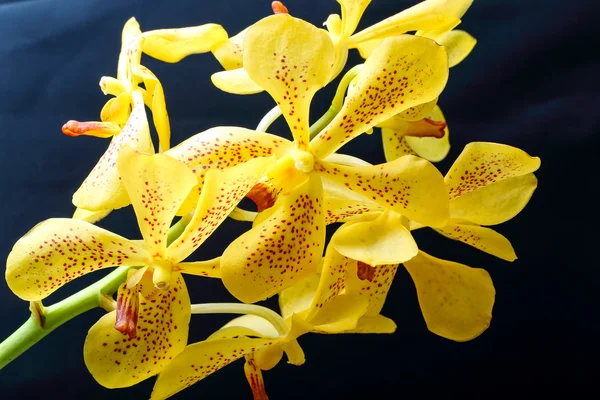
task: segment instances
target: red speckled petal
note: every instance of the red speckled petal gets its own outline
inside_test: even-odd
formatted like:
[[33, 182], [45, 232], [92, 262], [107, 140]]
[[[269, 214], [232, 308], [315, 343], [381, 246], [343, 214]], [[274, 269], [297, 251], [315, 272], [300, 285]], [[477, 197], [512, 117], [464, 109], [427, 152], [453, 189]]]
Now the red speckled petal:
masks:
[[425, 225], [440, 227], [445, 225], [449, 217], [449, 203], [447, 197], [447, 190], [443, 182], [443, 177], [435, 167], [427, 161], [409, 155], [388, 163], [373, 166], [353, 167], [330, 163], [321, 161], [315, 165], [315, 170], [333, 182], [343, 185], [352, 190], [367, 197], [383, 206]]
[[145, 153], [154, 153], [154, 149], [151, 141], [145, 109], [141, 93], [134, 91], [134, 107], [127, 123], [121, 132], [113, 138], [108, 148], [96, 165], [73, 196], [73, 204], [77, 207], [93, 211], [121, 208], [130, 204], [129, 196], [121, 181], [117, 167], [117, 156], [120, 148], [127, 145], [135, 150]]
[[90, 272], [103, 268], [117, 266], [137, 266], [148, 263], [150, 256], [145, 249], [120, 236], [86, 222], [72, 219], [49, 219], [37, 225], [20, 239], [14, 246], [7, 260], [6, 279], [9, 286], [15, 294], [25, 300], [34, 301], [43, 299], [69, 281]]
[[485, 252], [496, 256], [507, 261], [514, 261], [517, 257], [511, 244], [505, 237], [492, 229], [468, 223], [462, 223], [457, 220], [451, 220], [449, 224], [439, 230], [439, 232], [451, 238], [465, 243]]
[[176, 264], [176, 270], [177, 270], [185, 274], [187, 274], [207, 277], [220, 278], [220, 257], [206, 261], [190, 262], [184, 262]]
[[446, 184], [449, 190], [450, 199], [457, 198], [464, 194], [501, 180], [522, 175], [536, 171], [540, 166], [540, 158], [532, 157], [520, 149], [511, 146], [493, 143], [481, 142], [473, 142], [468, 144], [447, 173], [445, 179]]
[[408, 35], [385, 39], [367, 60], [363, 69], [360, 73], [354, 89], [350, 91], [341, 110], [324, 130], [311, 141], [310, 148], [317, 158], [322, 159], [334, 152], [347, 142], [378, 124], [410, 108], [436, 99], [442, 91], [448, 78], [448, 61], [445, 49], [430, 39]]
[[495, 295], [495, 290], [489, 274], [483, 269], [472, 268], [465, 265], [436, 258], [421, 251], [418, 256], [404, 264], [415, 284], [421, 309], [428, 328], [432, 332], [443, 337], [457, 341], [468, 341], [478, 336], [487, 329], [491, 321]]
[[246, 378], [251, 388], [254, 400], [268, 400], [268, 397], [266, 393], [264, 381], [261, 369], [257, 365], [253, 354], [246, 355], [246, 361], [244, 366], [244, 370]]
[[384, 153], [386, 161], [390, 162], [406, 155], [416, 155], [416, 153], [408, 144], [403, 130], [387, 128], [381, 128]]
[[120, 150], [118, 160], [118, 169], [133, 205], [141, 232], [145, 242], [153, 257], [158, 258], [165, 258], [166, 251], [167, 234], [176, 212], [188, 195], [190, 191], [197, 183], [197, 178], [186, 165], [163, 154], [147, 155], [138, 153], [126, 146]]
[[251, 79], [265, 89], [273, 98], [279, 106], [291, 130], [298, 148], [307, 149], [309, 137], [309, 113], [310, 103], [315, 93], [329, 82], [335, 60], [335, 50], [327, 32], [304, 21], [284, 13], [264, 18], [252, 26], [246, 34], [244, 43], [243, 64]]
[[279, 197], [270, 216], [231, 243], [222, 255], [221, 262], [222, 282], [235, 297], [244, 302], [251, 303], [270, 297], [285, 288], [315, 273], [322, 255], [325, 238], [325, 219], [323, 211], [323, 192], [320, 178], [311, 173], [310, 179], [288, 195]]
[[260, 157], [230, 168], [222, 170], [214, 169], [207, 172], [196, 211], [183, 233], [169, 246], [168, 253], [169, 259], [176, 263], [186, 258], [206, 240], [228, 216], [231, 212], [253, 187], [275, 163], [274, 157]]
[[213, 168], [220, 169], [229, 168], [255, 158], [273, 156], [279, 157], [285, 154], [292, 146], [291, 142], [277, 136], [237, 127], [216, 127], [195, 135], [164, 153], [177, 160], [184, 162], [198, 177], [199, 184], [190, 194], [179, 211], [177, 215], [185, 215], [194, 210], [200, 195], [206, 171]]
[[[187, 343], [190, 315], [190, 301], [186, 286], [180, 273], [173, 272], [169, 290], [158, 292], [153, 298], [144, 298], [140, 293], [136, 337], [130, 338], [115, 329], [116, 311], [111, 312], [103, 316], [89, 331], [84, 347], [84, 359], [87, 367], [96, 380], [102, 385], [109, 388], [129, 387], [162, 371], [168, 363], [184, 350]], [[146, 274], [141, 282], [147, 287], [152, 287], [151, 274]]]
[[276, 344], [274, 339], [229, 338], [204, 341], [190, 345], [166, 367], [158, 377], [153, 389], [151, 400], [161, 400], [169, 397], [203, 379], [234, 361], [238, 360], [245, 355], [253, 353], [262, 348]]
[[[375, 266], [371, 266], [358, 262], [354, 270], [351, 269], [347, 271], [349, 278], [347, 282], [346, 294], [351, 295], [355, 295], [369, 299], [369, 306], [365, 312], [364, 316], [376, 316], [381, 312], [394, 277], [398, 268], [398, 264], [390, 264]], [[365, 270], [370, 270], [366, 274]]]
[[249, 28], [246, 28], [237, 34], [224, 41], [214, 45], [211, 49], [211, 51], [215, 57], [223, 67], [224, 69], [229, 70], [240, 68], [243, 66], [243, 45], [246, 34]]
[[325, 200], [326, 224], [351, 221], [365, 217], [373, 216], [374, 217], [382, 212], [383, 208], [377, 204], [373, 204], [368, 202], [364, 202], [359, 200], [349, 200], [334, 198], [326, 198]]

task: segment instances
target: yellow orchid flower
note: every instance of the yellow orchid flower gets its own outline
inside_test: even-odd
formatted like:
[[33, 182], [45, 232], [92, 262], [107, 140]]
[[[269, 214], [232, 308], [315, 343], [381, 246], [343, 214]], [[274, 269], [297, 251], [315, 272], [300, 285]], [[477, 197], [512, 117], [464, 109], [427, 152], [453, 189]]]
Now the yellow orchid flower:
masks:
[[187, 340], [187, 326], [190, 318], [189, 299], [181, 273], [218, 277], [218, 262], [181, 262], [206, 240], [273, 163], [271, 158], [258, 158], [228, 170], [210, 170], [205, 177], [202, 195], [193, 216], [181, 235], [167, 246], [167, 231], [177, 210], [197, 183], [197, 178], [187, 166], [163, 154], [148, 155], [140, 154], [126, 145], [120, 149], [117, 162], [119, 173], [132, 202], [143, 238], [143, 243], [129, 240], [86, 222], [70, 219], [50, 219], [38, 225], [16, 243], [7, 260], [6, 278], [9, 286], [17, 296], [30, 301], [41, 300], [72, 279], [96, 270], [116, 266], [143, 266], [119, 288], [117, 310], [106, 314], [90, 330], [84, 349], [84, 355], [87, 367], [98, 382], [107, 387], [123, 387], [132, 385], [159, 372], [164, 365], [185, 347]]
[[[291, 364], [301, 365], [305, 362], [304, 355], [296, 340], [300, 336], [309, 332], [320, 333], [393, 333], [397, 326], [390, 320], [378, 314], [376, 301], [369, 301], [365, 296], [341, 294], [336, 294], [315, 309], [306, 310], [302, 308], [307, 294], [313, 297], [320, 277], [314, 276], [283, 291], [280, 298], [282, 317], [270, 311], [247, 315], [232, 320], [204, 341], [190, 345], [173, 360], [160, 374], [155, 384], [151, 400], [161, 400], [167, 398], [184, 389], [240, 358], [245, 357], [244, 370], [255, 400], [267, 399], [262, 371], [273, 369], [281, 360], [285, 351]], [[206, 308], [214, 309], [215, 305], [208, 304]], [[192, 312], [196, 312], [197, 305], [192, 305]], [[253, 305], [241, 305], [247, 307], [258, 308]]]
[[[508, 261], [514, 261], [516, 256], [511, 244], [505, 237], [486, 226], [499, 224], [509, 220], [515, 216], [526, 206], [537, 186], [537, 180], [533, 174], [540, 166], [540, 159], [529, 155], [520, 149], [506, 145], [482, 142], [474, 142], [468, 144], [449, 170], [444, 179], [449, 192], [450, 204], [450, 219], [445, 227], [435, 228], [439, 233], [456, 240], [461, 241], [483, 251]], [[421, 226], [418, 224], [413, 224], [413, 229]]]
[[[313, 94], [328, 82], [334, 61], [333, 46], [328, 34], [306, 22], [283, 13], [265, 18], [251, 27], [246, 34], [243, 57], [244, 65], [253, 81], [265, 88], [278, 104], [292, 132], [295, 148], [289, 148], [263, 182], [248, 195], [259, 203], [262, 212], [254, 223], [254, 227], [230, 244], [221, 257], [221, 275], [223, 283], [234, 296], [244, 302], [254, 302], [268, 297], [315, 273], [323, 250], [325, 221], [323, 208], [322, 177], [335, 181], [411, 218], [433, 226], [444, 226], [448, 217], [447, 193], [438, 171], [426, 161], [411, 157], [378, 166], [348, 167], [323, 160], [344, 143], [390, 116], [424, 101], [437, 97], [447, 78], [446, 56], [442, 48], [429, 39], [406, 36], [388, 39], [367, 62], [356, 88], [348, 98], [340, 114], [309, 145], [308, 113]], [[185, 154], [193, 154], [196, 150], [186, 149], [178, 159], [193, 159]]]

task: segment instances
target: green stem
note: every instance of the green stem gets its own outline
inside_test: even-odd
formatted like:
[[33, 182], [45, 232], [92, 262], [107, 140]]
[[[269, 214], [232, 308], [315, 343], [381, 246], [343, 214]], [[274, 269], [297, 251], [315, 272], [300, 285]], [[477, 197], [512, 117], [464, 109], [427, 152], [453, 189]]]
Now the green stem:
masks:
[[[106, 308], [107, 304], [113, 303], [112, 296], [126, 279], [129, 269], [134, 267], [119, 267], [105, 277], [90, 286], [51, 306], [44, 308], [41, 303], [33, 304], [32, 315], [24, 324], [0, 344], [0, 370], [55, 329], [77, 316], [96, 307]], [[167, 240], [169, 244], [182, 234], [192, 217], [192, 213], [181, 218], [169, 231]]]
[[363, 64], [359, 64], [348, 70], [341, 80], [338, 86], [330, 107], [324, 115], [309, 128], [309, 133], [311, 139], [321, 132], [335, 117], [340, 111], [342, 107], [347, 89], [350, 84], [356, 75], [362, 70], [364, 66]]
[[43, 326], [39, 318], [33, 315], [16, 331], [0, 344], [0, 370], [55, 329], [71, 319], [87, 311], [100, 306], [105, 303], [104, 296], [108, 296], [116, 292], [120, 284], [125, 281], [129, 267], [119, 267], [102, 279], [92, 285], [73, 295], [55, 304], [44, 309], [42, 314]]

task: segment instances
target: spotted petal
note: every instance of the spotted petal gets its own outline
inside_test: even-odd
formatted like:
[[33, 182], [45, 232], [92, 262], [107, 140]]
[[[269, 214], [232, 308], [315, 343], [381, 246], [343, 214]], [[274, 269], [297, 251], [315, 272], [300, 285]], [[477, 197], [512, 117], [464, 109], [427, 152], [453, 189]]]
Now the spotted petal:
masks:
[[129, 197], [117, 170], [117, 155], [120, 148], [126, 145], [142, 153], [154, 153], [154, 149], [151, 141], [147, 119], [142, 96], [138, 91], [133, 93], [134, 107], [126, 125], [118, 135], [114, 136], [108, 148], [96, 165], [73, 196], [73, 204], [77, 207], [93, 211], [121, 208], [130, 204]]
[[493, 143], [481, 142], [470, 142], [463, 150], [446, 175], [445, 180], [451, 200], [495, 182], [505, 179], [524, 175], [536, 171], [540, 165], [540, 158], [532, 157], [520, 149], [511, 146]]
[[521, 176], [510, 178], [490, 184], [482, 188], [467, 193], [450, 201], [450, 214], [453, 219], [463, 219], [481, 225], [494, 225], [502, 223], [509, 220], [515, 216], [527, 205], [537, 186], [537, 180], [533, 173], [529, 173]]
[[376, 125], [409, 108], [434, 100], [442, 92], [448, 78], [448, 61], [445, 49], [430, 39], [408, 35], [402, 35], [384, 40], [367, 60], [354, 88], [348, 95], [341, 110], [324, 130], [312, 140], [310, 147], [316, 157], [321, 159], [334, 152], [347, 142]]
[[132, 17], [125, 23], [122, 30], [121, 41], [121, 48], [118, 61], [118, 67], [117, 80], [124, 82], [129, 79], [128, 72], [128, 65], [129, 57], [128, 52], [130, 44], [135, 40], [135, 38], [141, 34], [140, 26], [136, 19]]
[[439, 229], [439, 232], [455, 240], [457, 240], [472, 246], [480, 250], [496, 256], [507, 261], [514, 261], [517, 257], [513, 248], [508, 239], [494, 230], [467, 222], [462, 222], [459, 220], [451, 220], [449, 224], [444, 227]]
[[176, 263], [186, 258], [206, 240], [227, 217], [237, 205], [275, 162], [274, 157], [261, 157], [224, 170], [214, 169], [207, 171], [198, 205], [190, 222], [184, 231], [168, 248], [168, 255], [171, 260]]
[[120, 266], [138, 266], [146, 263], [150, 256], [145, 249], [120, 236], [86, 222], [72, 219], [49, 219], [37, 225], [17, 241], [7, 259], [6, 279], [9, 286], [16, 295], [25, 300], [34, 301], [41, 300], [71, 280], [90, 272], [107, 267]]
[[335, 50], [327, 32], [304, 21], [285, 14], [277, 14], [263, 19], [252, 26], [245, 36], [243, 63], [251, 79], [265, 89], [278, 104], [291, 130], [298, 148], [304, 149], [308, 146], [309, 111], [310, 103], [315, 93], [329, 82], [335, 60]]
[[286, 153], [292, 146], [291, 142], [277, 136], [237, 127], [215, 127], [195, 135], [164, 153], [169, 156], [186, 164], [197, 175], [199, 184], [191, 192], [179, 211], [177, 215], [185, 215], [194, 210], [198, 201], [207, 170], [214, 168], [221, 169], [232, 167], [257, 157], [268, 157], [272, 155], [279, 157]]
[[183, 352], [178, 356], [162, 371], [157, 380], [152, 391], [151, 400], [160, 400], [165, 399], [190, 386], [247, 354], [251, 354], [262, 348], [272, 345], [275, 339], [268, 339], [258, 338], [254, 339], [240, 338], [228, 338], [224, 339], [210, 340], [200, 342], [187, 346]]
[[329, 179], [373, 200], [382, 206], [428, 226], [444, 226], [449, 218], [449, 207], [447, 199], [447, 190], [443, 184], [443, 178], [439, 172], [431, 163], [413, 156], [405, 156], [391, 162], [374, 166], [356, 167], [351, 167], [325, 162], [316, 163], [315, 170]]
[[418, 256], [404, 264], [415, 284], [421, 309], [429, 330], [440, 336], [457, 341], [468, 341], [478, 336], [487, 329], [490, 323], [495, 294], [495, 290], [489, 274], [483, 269], [471, 268], [465, 265], [436, 258], [421, 251]]
[[176, 212], [191, 190], [197, 183], [197, 178], [186, 165], [163, 154], [147, 155], [138, 153], [126, 146], [120, 150], [118, 160], [118, 169], [125, 187], [131, 199], [142, 235], [147, 246], [153, 257], [164, 258], [166, 254], [167, 234]]
[[243, 47], [245, 36], [249, 28], [248, 27], [225, 41], [216, 44], [210, 49], [215, 57], [223, 67], [224, 69], [229, 70], [237, 69], [243, 67]]
[[175, 63], [192, 54], [198, 54], [210, 51], [213, 46], [223, 41], [227, 40], [228, 36], [223, 27], [217, 24], [210, 23], [198, 26], [173, 29], [164, 29], [149, 31], [142, 34], [142, 48], [143, 52], [154, 58], [171, 63]]
[[309, 180], [287, 195], [280, 196], [273, 207], [275, 211], [267, 218], [230, 244], [222, 255], [221, 264], [222, 281], [229, 291], [237, 298], [244, 302], [252, 303], [271, 296], [316, 272], [323, 250], [325, 238], [325, 218], [322, 210], [323, 202], [322, 186], [319, 178], [311, 174]]
[[[170, 290], [160, 291], [152, 298], [146, 298], [140, 293], [136, 336], [131, 338], [115, 329], [116, 310], [105, 315], [89, 330], [84, 347], [84, 360], [93, 377], [102, 385], [108, 388], [116, 388], [129, 387], [158, 373], [185, 348], [188, 336], [188, 327], [191, 315], [189, 296], [181, 274], [174, 272], [171, 277]], [[150, 275], [145, 276], [147, 286], [151, 287], [152, 283]]]

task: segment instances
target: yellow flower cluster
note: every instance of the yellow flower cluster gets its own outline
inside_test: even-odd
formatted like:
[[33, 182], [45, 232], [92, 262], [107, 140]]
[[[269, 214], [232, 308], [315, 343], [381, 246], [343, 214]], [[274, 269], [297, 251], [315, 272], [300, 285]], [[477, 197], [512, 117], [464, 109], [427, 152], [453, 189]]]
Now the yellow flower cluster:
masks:
[[[420, 250], [411, 232], [426, 227], [508, 261], [517, 259], [509, 240], [489, 227], [509, 220], [524, 208], [538, 184], [534, 174], [541, 161], [510, 145], [478, 142], [467, 145], [445, 176], [432, 164], [449, 154], [449, 129], [437, 102], [448, 80], [448, 70], [466, 58], [476, 41], [465, 31], [454, 30], [473, 0], [427, 0], [356, 33], [357, 25], [371, 0], [339, 0], [342, 15], [330, 15], [323, 29], [292, 16], [280, 2], [273, 2], [273, 13], [232, 37], [218, 24], [143, 32], [133, 17], [124, 26], [116, 78], [103, 77], [100, 83], [103, 92], [112, 96], [101, 111], [101, 121], [88, 122], [68, 121], [62, 131], [69, 136], [90, 135], [111, 139], [109, 147], [72, 198], [77, 210], [72, 218], [50, 219], [37, 225], [17, 242], [7, 260], [6, 279], [11, 289], [20, 299], [39, 301], [73, 279], [99, 269], [118, 266], [133, 266], [118, 291], [114, 307], [89, 330], [84, 349], [85, 363], [98, 383], [110, 388], [130, 386], [158, 374], [151, 399], [165, 399], [239, 358], [245, 358], [244, 370], [255, 399], [267, 399], [261, 371], [273, 368], [285, 354], [290, 362], [300, 366], [305, 359], [296, 339], [305, 333], [394, 333], [394, 322], [380, 314], [397, 269], [402, 264], [413, 278], [424, 319], [431, 332], [455, 341], [467, 341], [480, 335], [489, 325], [496, 292], [487, 271], [437, 258]], [[211, 52], [225, 69], [212, 75], [212, 82], [221, 90], [242, 95], [267, 91], [276, 104], [271, 120], [283, 114], [294, 141], [270, 133], [238, 127], [214, 127], [170, 148], [170, 128], [163, 89], [157, 77], [141, 64], [142, 54], [173, 64], [188, 55]], [[188, 326], [192, 313], [203, 312], [204, 305], [191, 305], [182, 273], [221, 279], [228, 291], [243, 303], [254, 303], [278, 295], [281, 314], [247, 315], [234, 319], [204, 341], [188, 345]], [[228, 245], [218, 259], [196, 262], [185, 261], [228, 217], [252, 222], [252, 227]], [[328, 117], [312, 127], [308, 123], [311, 102], [317, 91], [334, 81], [345, 68], [350, 49], [357, 49], [365, 61], [343, 77]], [[381, 130], [386, 163], [374, 165], [338, 151], [345, 143], [376, 128]], [[131, 240], [93, 225], [112, 211], [132, 204], [143, 240]], [[150, 136], [146, 108], [150, 109], [159, 140], [156, 153]], [[186, 226], [178, 238], [169, 237], [169, 229], [177, 215]], [[246, 196], [256, 203], [258, 212], [244, 211], [237, 206]], [[327, 243], [326, 225], [341, 224]]]

